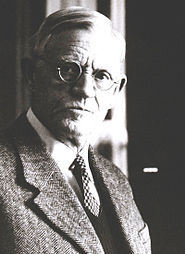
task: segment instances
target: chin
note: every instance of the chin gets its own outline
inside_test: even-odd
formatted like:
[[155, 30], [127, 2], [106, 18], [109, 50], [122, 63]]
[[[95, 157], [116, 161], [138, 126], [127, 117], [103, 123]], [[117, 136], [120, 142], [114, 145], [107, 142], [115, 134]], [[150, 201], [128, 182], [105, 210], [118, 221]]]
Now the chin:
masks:
[[59, 140], [63, 142], [65, 141], [63, 140], [73, 140], [76, 142], [75, 140], [85, 139], [89, 137], [100, 124], [103, 120], [100, 116], [96, 116], [96, 117], [83, 117], [73, 120], [75, 119], [58, 119], [60, 118], [55, 119], [55, 121], [49, 123], [49, 128], [53, 135]]
[[79, 137], [86, 136], [87, 136], [93, 131], [94, 127], [91, 123], [91, 126], [89, 123], [85, 122], [84, 123], [80, 122], [73, 122], [75, 123], [70, 123], [69, 127], [68, 125], [70, 133], [72, 133]]
[[69, 123], [70, 129], [79, 135], [84, 136], [82, 135], [86, 135], [88, 136], [94, 132], [100, 125], [103, 121], [104, 119], [105, 118], [99, 115], [94, 116], [94, 117], [81, 118], [79, 121], [73, 121]]

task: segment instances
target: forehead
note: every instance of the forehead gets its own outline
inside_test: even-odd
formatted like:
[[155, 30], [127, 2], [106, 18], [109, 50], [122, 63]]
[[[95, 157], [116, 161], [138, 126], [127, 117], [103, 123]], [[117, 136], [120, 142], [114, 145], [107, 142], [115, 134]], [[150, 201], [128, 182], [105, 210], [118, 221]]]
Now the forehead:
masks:
[[95, 63], [97, 62], [106, 63], [114, 61], [120, 63], [120, 52], [117, 47], [116, 40], [111, 33], [106, 33], [98, 31], [91, 31], [83, 29], [70, 29], [69, 31], [65, 30], [57, 34], [53, 35], [47, 45], [47, 55], [54, 60], [67, 59], [78, 61], [82, 64], [86, 64], [87, 60], [92, 61]]

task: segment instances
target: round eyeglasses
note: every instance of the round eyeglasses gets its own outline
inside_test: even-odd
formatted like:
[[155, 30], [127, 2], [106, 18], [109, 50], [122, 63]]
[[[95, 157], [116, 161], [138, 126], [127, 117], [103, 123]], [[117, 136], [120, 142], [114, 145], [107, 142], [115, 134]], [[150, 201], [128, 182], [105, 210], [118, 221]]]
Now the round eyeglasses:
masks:
[[[59, 76], [62, 81], [70, 85], [72, 85], [77, 81], [78, 81], [83, 73], [84, 69], [82, 66], [75, 62], [68, 61], [65, 61], [61, 62], [60, 66], [57, 67], [58, 73]], [[116, 82], [112, 78], [110, 73], [105, 70], [98, 70], [93, 73], [90, 75], [94, 78], [95, 82], [97, 88], [104, 91], [109, 90]]]

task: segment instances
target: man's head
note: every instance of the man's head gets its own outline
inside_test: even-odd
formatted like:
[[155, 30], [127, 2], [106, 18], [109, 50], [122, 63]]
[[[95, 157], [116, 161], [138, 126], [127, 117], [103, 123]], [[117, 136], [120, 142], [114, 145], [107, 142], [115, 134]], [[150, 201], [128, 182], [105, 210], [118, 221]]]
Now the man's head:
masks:
[[31, 101], [33, 111], [38, 118], [50, 131], [57, 139], [70, 146], [76, 146], [79, 150], [88, 137], [101, 121], [102, 122], [107, 112], [113, 105], [117, 95], [126, 81], [126, 77], [122, 72], [122, 63], [124, 59], [125, 49], [125, 44], [120, 34], [113, 30], [110, 20], [101, 14], [91, 10], [79, 7], [72, 7], [67, 9], [59, 11], [46, 18], [35, 35], [33, 36], [31, 46], [31, 60], [26, 59], [24, 67], [25, 74], [32, 89], [32, 97]]

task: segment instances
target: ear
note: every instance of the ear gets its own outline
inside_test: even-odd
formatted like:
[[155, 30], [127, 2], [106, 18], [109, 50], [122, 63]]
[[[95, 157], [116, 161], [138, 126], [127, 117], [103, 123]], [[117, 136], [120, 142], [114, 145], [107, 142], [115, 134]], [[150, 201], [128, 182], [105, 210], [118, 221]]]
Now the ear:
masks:
[[121, 78], [120, 83], [117, 87], [114, 92], [114, 94], [109, 102], [109, 109], [113, 108], [115, 105], [117, 100], [116, 100], [119, 93], [123, 90], [127, 83], [127, 77], [124, 73]]
[[35, 79], [34, 74], [34, 68], [35, 68], [33, 60], [30, 58], [26, 57], [24, 58], [23, 58], [21, 63], [22, 71], [22, 72], [27, 83], [31, 89], [33, 89], [34, 77]]
[[127, 78], [126, 74], [123, 74], [122, 77], [119, 88], [119, 92], [120, 91], [126, 86], [127, 82]]

